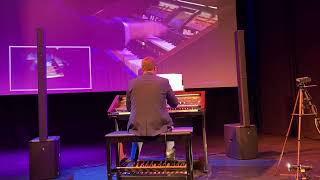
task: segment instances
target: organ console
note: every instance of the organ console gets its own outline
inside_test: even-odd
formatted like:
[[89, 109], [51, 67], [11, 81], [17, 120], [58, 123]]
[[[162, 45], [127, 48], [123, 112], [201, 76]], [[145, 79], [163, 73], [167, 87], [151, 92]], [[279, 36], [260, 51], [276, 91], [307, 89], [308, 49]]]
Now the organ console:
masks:
[[[180, 91], [176, 92], [175, 91], [179, 104], [176, 108], [172, 108], [168, 106], [168, 111], [174, 122], [177, 119], [200, 119], [195, 117], [201, 117], [202, 125], [202, 131], [203, 151], [205, 162], [205, 166], [203, 170], [207, 171], [208, 164], [207, 153], [207, 142], [206, 138], [205, 117], [205, 91], [195, 91], [191, 92]], [[118, 121], [128, 121], [130, 113], [126, 108], [126, 95], [117, 95], [114, 99], [111, 105], [108, 110], [108, 115], [109, 119], [113, 119], [115, 122], [116, 130], [119, 130]]]
[[120, 60], [136, 75], [137, 75], [141, 66], [141, 59], [147, 56], [153, 56], [159, 63], [165, 60], [173, 60], [172, 56], [175, 54], [182, 54], [186, 51], [186, 47], [198, 42], [199, 38], [208, 34], [208, 32], [213, 31], [218, 26], [218, 9], [216, 0], [209, 1], [199, 0], [160, 0], [159, 3], [148, 8], [142, 13], [131, 17], [132, 21], [151, 21], [160, 22], [168, 27], [168, 32], [160, 37], [152, 37], [142, 40], [135, 40], [130, 42], [125, 49], [112, 51], [114, 57]]
[[[190, 92], [185, 92], [179, 91], [181, 92], [175, 92], [177, 98], [179, 103], [177, 107], [176, 108], [172, 108], [168, 105], [167, 107], [169, 112], [171, 116], [188, 115], [202, 114], [205, 110], [204, 91]], [[126, 96], [124, 95], [117, 95], [113, 101], [108, 111], [108, 115], [109, 117], [116, 116], [119, 118], [127, 120], [127, 117], [125, 117], [131, 113], [127, 111], [126, 104]], [[189, 113], [190, 114], [185, 114], [185, 113]]]

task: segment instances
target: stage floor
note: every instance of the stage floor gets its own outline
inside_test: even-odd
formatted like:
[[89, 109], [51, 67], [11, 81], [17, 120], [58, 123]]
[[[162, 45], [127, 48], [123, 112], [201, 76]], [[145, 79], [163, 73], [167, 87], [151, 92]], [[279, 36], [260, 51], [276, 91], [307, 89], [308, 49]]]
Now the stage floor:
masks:
[[[212, 179], [235, 180], [241, 179], [245, 180], [252, 179], [264, 180], [294, 179], [292, 175], [295, 172], [288, 172], [286, 165], [287, 163], [296, 164], [297, 150], [296, 152], [297, 142], [296, 138], [290, 138], [287, 143], [286, 150], [280, 168], [276, 168], [284, 139], [284, 136], [259, 135], [259, 151], [258, 158], [251, 160], [238, 160], [230, 158], [225, 155], [223, 136], [208, 136], [209, 167], [209, 172], [205, 174], [197, 171], [195, 173], [195, 179]], [[105, 147], [103, 143], [96, 145], [85, 145], [61, 146], [61, 176], [57, 179], [61, 180], [70, 179], [79, 180], [106, 180], [105, 151]], [[0, 180], [28, 180], [28, 149], [21, 150], [0, 151]], [[301, 164], [306, 165], [310, 165], [314, 168], [310, 172], [312, 179], [320, 179], [320, 140], [315, 140], [303, 138], [301, 142]], [[146, 159], [154, 158], [159, 159], [163, 158], [164, 145], [150, 143], [145, 145], [142, 151], [141, 159]], [[200, 137], [195, 137], [193, 141], [193, 151], [196, 160], [200, 156], [202, 151], [201, 146], [201, 141]], [[182, 159], [184, 154], [182, 145], [177, 142], [177, 158]]]

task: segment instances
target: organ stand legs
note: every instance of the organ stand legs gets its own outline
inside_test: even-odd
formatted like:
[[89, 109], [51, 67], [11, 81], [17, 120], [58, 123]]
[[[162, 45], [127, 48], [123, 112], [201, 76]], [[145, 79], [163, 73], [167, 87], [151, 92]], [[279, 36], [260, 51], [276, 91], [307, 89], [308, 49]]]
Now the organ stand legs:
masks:
[[112, 160], [111, 162], [111, 143], [107, 142], [106, 147], [106, 152], [107, 168], [107, 174], [108, 180], [111, 180], [112, 179], [111, 164]]

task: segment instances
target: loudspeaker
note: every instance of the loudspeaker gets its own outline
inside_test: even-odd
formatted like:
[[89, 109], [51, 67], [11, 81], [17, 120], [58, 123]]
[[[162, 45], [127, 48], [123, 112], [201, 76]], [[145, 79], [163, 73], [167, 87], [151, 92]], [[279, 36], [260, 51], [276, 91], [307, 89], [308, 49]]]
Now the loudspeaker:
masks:
[[41, 141], [37, 138], [33, 139], [34, 140], [29, 141], [29, 174], [30, 180], [53, 179], [58, 177], [59, 175], [60, 157], [60, 137], [58, 136], [49, 136], [48, 139]]
[[258, 150], [257, 135], [257, 131], [255, 126], [250, 124], [250, 120], [247, 85], [246, 62], [245, 53], [244, 30], [239, 30], [235, 32], [235, 47], [236, 53], [237, 71], [238, 89], [240, 120], [240, 124], [224, 124], [224, 135], [226, 155], [233, 158], [240, 159], [252, 159], [256, 158]]
[[246, 126], [241, 125], [237, 123], [235, 124], [225, 124], [224, 127], [224, 136], [226, 155], [232, 158], [241, 159], [253, 159], [257, 157], [258, 149], [258, 145], [257, 141], [258, 141], [256, 128], [254, 125]]
[[235, 47], [236, 53], [237, 73], [238, 91], [239, 109], [240, 117], [240, 121], [241, 125], [248, 126], [250, 126], [249, 104], [248, 96], [247, 81], [246, 65], [245, 46], [244, 32], [243, 30], [239, 30], [235, 32]]

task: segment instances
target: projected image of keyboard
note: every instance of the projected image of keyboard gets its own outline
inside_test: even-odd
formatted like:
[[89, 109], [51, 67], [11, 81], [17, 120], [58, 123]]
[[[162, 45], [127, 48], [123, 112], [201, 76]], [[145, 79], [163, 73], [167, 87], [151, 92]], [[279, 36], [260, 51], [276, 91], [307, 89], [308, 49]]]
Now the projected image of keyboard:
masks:
[[168, 42], [157, 37], [151, 37], [153, 38], [149, 38], [146, 40], [157, 46], [161, 48], [166, 51], [170, 51], [176, 47], [173, 43]]
[[[46, 51], [46, 55], [47, 85], [48, 91], [81, 90], [85, 90], [92, 89], [91, 60], [91, 52], [89, 46], [47, 46]], [[36, 46], [10, 46], [10, 52], [9, 56], [10, 64], [9, 70], [10, 74], [10, 91], [21, 92], [37, 92], [37, 50]]]
[[[47, 78], [59, 78], [64, 76], [63, 69], [69, 64], [65, 62], [65, 61], [58, 57], [52, 54], [47, 54], [46, 60], [47, 72]], [[25, 62], [26, 64], [27, 62], [30, 66], [29, 67], [30, 71], [36, 71], [37, 65], [37, 55], [35, 52], [31, 52], [27, 54], [26, 53]]]
[[[151, 21], [160, 22], [168, 28], [168, 32], [160, 37], [152, 37], [141, 40], [136, 40], [130, 41], [125, 50], [117, 50], [113, 51], [116, 57], [123, 62], [124, 65], [136, 75], [141, 66], [136, 62], [132, 62], [134, 56], [136, 60], [141, 59], [147, 56], [152, 56], [160, 63], [161, 61], [168, 60], [176, 54], [183, 54], [187, 47], [199, 41], [199, 38], [206, 35], [208, 31], [214, 30], [218, 24], [218, 8], [215, 0], [208, 4], [204, 4], [194, 3], [192, 0], [188, 1], [183, 1], [167, 0], [165, 1], [159, 1], [159, 3], [148, 8], [141, 14], [135, 17], [141, 21]], [[129, 50], [130, 55], [126, 54]]]

